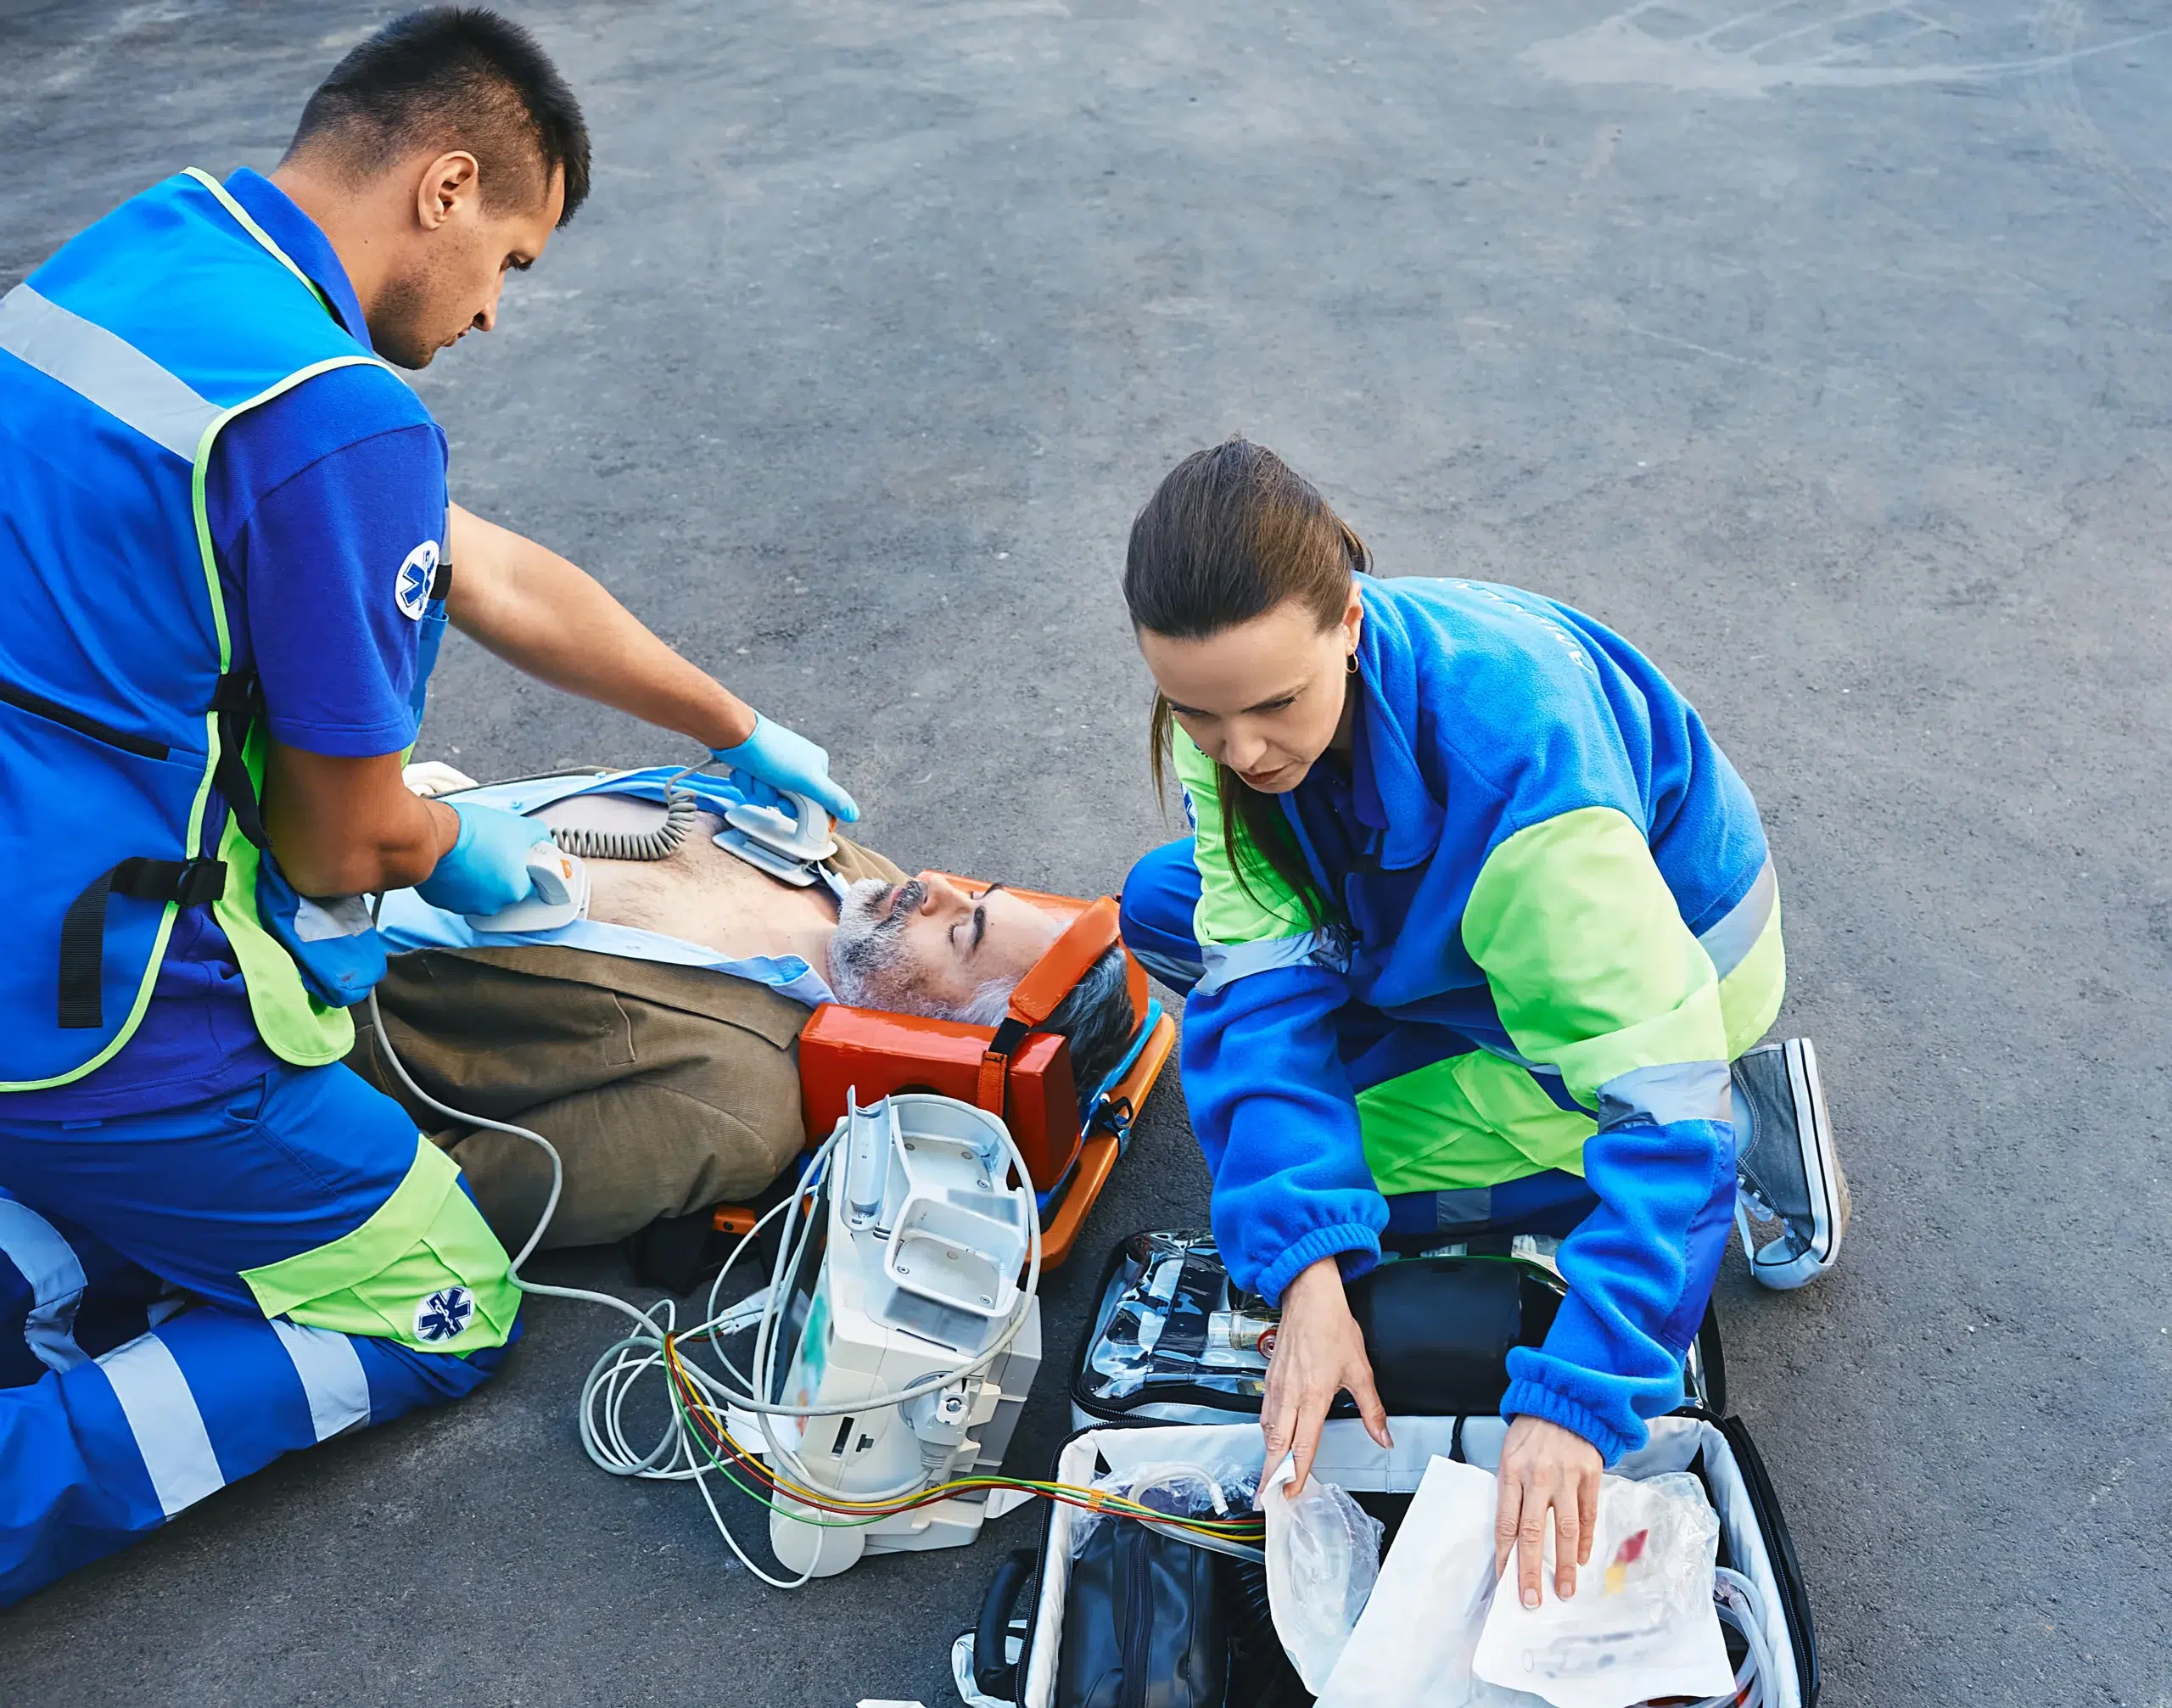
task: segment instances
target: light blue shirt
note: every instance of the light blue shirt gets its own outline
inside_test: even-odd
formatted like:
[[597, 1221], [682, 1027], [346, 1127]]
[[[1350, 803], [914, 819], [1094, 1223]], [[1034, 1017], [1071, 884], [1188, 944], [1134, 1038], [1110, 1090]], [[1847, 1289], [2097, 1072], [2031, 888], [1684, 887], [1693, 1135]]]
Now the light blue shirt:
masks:
[[[810, 1008], [837, 1000], [820, 972], [798, 956], [730, 958], [708, 947], [658, 932], [584, 919], [546, 932], [489, 932], [476, 931], [463, 916], [428, 905], [411, 888], [386, 893], [378, 922], [389, 954], [421, 949], [535, 945], [564, 947], [644, 961], [698, 967], [760, 983]], [[459, 800], [529, 815], [565, 799], [588, 794], [617, 794], [661, 803], [675, 766], [599, 775], [587, 772], [520, 780], [462, 792]], [[678, 783], [719, 814], [745, 798], [731, 778], [697, 773]]]

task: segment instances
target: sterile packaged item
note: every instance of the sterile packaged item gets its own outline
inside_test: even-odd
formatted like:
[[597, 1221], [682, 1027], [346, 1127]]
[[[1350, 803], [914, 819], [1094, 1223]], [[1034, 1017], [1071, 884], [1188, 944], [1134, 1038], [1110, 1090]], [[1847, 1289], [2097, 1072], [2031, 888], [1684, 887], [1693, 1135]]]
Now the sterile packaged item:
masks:
[[1267, 1369], [1279, 1331], [1279, 1319], [1273, 1316], [1231, 1311], [1213, 1313], [1208, 1319], [1205, 1344], [1200, 1358], [1203, 1367], [1211, 1369], [1246, 1369], [1262, 1372]]
[[1637, 1481], [1604, 1477], [1591, 1561], [1579, 1571], [1576, 1595], [1564, 1601], [1553, 1593], [1554, 1559], [1549, 1529], [1540, 1607], [1526, 1610], [1514, 1593], [1515, 1560], [1509, 1561], [1479, 1639], [1472, 1666], [1476, 1676], [1496, 1684], [1537, 1694], [1556, 1708], [1626, 1708], [1655, 1697], [1708, 1697], [1732, 1692], [1735, 1683], [1713, 1599], [1719, 1521], [1695, 1476], [1673, 1472]]
[[1318, 1708], [1463, 1708], [1470, 1700], [1472, 1655], [1493, 1589], [1491, 1532], [1496, 1500], [1494, 1476], [1475, 1467], [1436, 1455], [1429, 1463], [1349, 1642], [1318, 1696]]
[[1357, 1625], [1379, 1576], [1383, 1524], [1363, 1511], [1345, 1490], [1316, 1476], [1309, 1477], [1302, 1493], [1293, 1499], [1287, 1492], [1295, 1473], [1294, 1459], [1286, 1457], [1261, 1491], [1260, 1504], [1266, 1514], [1266, 1571], [1274, 1627], [1307, 1689], [1317, 1693], [1324, 1687]]

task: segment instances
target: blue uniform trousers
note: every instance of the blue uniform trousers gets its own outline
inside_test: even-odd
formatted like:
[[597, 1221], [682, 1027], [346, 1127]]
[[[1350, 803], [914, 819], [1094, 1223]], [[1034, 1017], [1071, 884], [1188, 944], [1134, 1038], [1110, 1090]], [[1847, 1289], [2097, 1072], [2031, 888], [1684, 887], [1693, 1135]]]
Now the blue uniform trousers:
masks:
[[323, 1246], [355, 1230], [383, 1204], [416, 1163], [417, 1128], [401, 1108], [342, 1067], [273, 1069], [235, 1093], [193, 1106], [86, 1123], [12, 1120], [0, 1100], [0, 1606], [121, 1545], [285, 1452], [471, 1392], [495, 1369], [504, 1347], [453, 1356], [265, 1317], [240, 1273]]

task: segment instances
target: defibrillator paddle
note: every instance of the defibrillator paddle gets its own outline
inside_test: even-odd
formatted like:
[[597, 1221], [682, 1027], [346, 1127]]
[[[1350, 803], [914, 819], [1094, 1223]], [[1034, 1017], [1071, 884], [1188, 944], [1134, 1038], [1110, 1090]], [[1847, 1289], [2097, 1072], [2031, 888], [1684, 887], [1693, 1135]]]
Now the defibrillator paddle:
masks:
[[473, 931], [495, 933], [542, 932], [555, 930], [585, 916], [590, 899], [590, 884], [586, 866], [579, 858], [545, 840], [530, 848], [526, 865], [533, 884], [529, 896], [492, 915], [464, 916]]

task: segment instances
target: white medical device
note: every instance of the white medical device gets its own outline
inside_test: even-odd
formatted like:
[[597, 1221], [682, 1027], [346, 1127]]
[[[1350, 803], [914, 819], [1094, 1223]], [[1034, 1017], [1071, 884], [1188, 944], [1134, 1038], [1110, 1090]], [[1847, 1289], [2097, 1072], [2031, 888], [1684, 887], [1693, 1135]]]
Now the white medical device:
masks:
[[547, 840], [532, 846], [526, 863], [534, 888], [528, 898], [492, 915], [466, 916], [470, 927], [479, 932], [503, 933], [538, 932], [558, 929], [585, 916], [590, 899], [590, 880], [582, 860]]
[[826, 811], [812, 797], [792, 792], [786, 797], [792, 810], [750, 804], [734, 804], [725, 811], [726, 828], [714, 837], [715, 844], [779, 880], [802, 888], [820, 882], [841, 895], [843, 885], [823, 864], [837, 852]]
[[[997, 1117], [954, 1099], [904, 1093], [850, 1112], [842, 1126], [841, 1165], [830, 1169], [820, 1271], [810, 1288], [791, 1296], [784, 1325], [797, 1342], [773, 1397], [785, 1407], [815, 1413], [803, 1422], [777, 1418], [745, 1431], [750, 1445], [768, 1441], [774, 1465], [780, 1448], [794, 1479], [809, 1490], [848, 1500], [878, 1499], [999, 1468], [1042, 1356], [1038, 1299], [1021, 1288], [1037, 1212], [1029, 1186], [1008, 1184], [1015, 1148]], [[984, 1491], [957, 1495], [859, 1527], [822, 1527], [803, 1520], [833, 1515], [781, 1497], [770, 1520], [770, 1547], [789, 1571], [823, 1577], [843, 1571], [865, 1554], [951, 1547], [971, 1543], [988, 1514]], [[956, 1374], [1012, 1330], [1007, 1346], [977, 1374]], [[902, 1401], [846, 1411], [855, 1400], [902, 1396]]]

